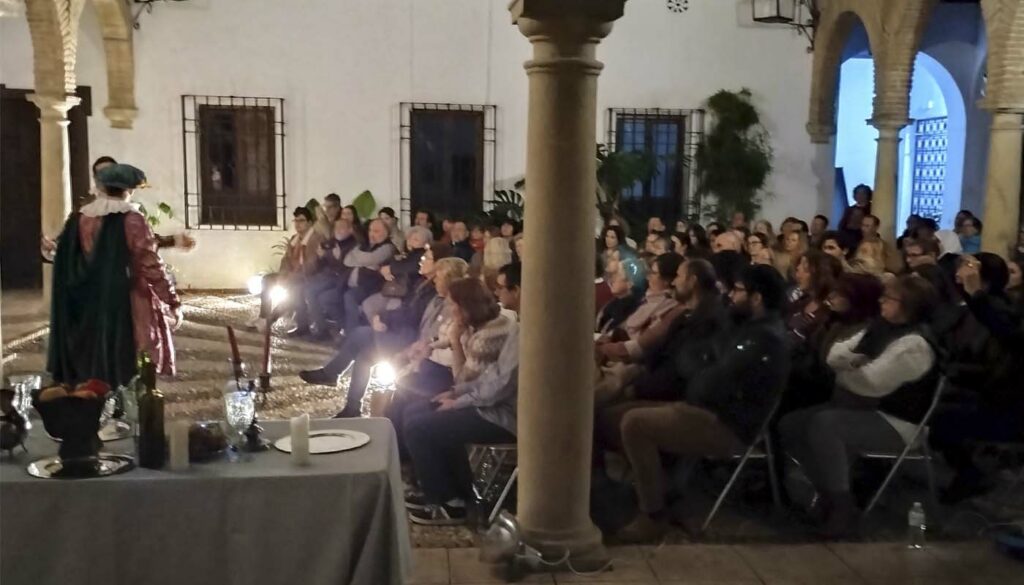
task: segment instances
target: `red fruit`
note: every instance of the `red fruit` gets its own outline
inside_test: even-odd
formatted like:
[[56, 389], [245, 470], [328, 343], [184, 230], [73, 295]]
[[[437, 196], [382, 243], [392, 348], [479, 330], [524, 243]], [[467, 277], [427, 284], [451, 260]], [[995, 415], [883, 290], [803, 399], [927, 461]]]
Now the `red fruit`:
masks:
[[96, 379], [89, 379], [77, 387], [75, 391], [81, 391], [83, 390], [91, 392], [97, 397], [102, 397], [110, 392], [110, 386], [104, 381]]

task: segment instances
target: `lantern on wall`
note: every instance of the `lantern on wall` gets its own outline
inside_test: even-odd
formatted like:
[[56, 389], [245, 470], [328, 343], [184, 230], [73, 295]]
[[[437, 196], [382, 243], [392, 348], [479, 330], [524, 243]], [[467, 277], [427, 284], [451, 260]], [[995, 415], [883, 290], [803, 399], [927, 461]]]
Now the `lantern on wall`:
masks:
[[752, 6], [753, 20], [756, 22], [772, 24], [790, 24], [796, 21], [798, 0], [752, 0]]

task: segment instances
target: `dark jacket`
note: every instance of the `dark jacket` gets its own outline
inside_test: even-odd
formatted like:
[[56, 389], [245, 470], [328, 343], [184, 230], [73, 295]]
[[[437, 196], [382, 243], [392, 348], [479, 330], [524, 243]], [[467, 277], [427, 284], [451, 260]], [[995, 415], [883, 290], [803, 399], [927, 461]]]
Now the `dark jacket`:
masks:
[[397, 278], [402, 277], [409, 277], [413, 279], [419, 276], [419, 264], [426, 250], [421, 248], [409, 252], [403, 257], [394, 259], [389, 265], [392, 275]]
[[596, 331], [602, 333], [610, 333], [619, 328], [625, 321], [638, 307], [642, 299], [642, 295], [631, 294], [628, 296], [614, 299], [607, 303], [598, 314], [596, 325]]
[[387, 326], [389, 331], [397, 332], [405, 330], [417, 331], [426, 308], [437, 295], [435, 287], [431, 282], [422, 281], [417, 285], [411, 286], [409, 292], [402, 302], [399, 308], [380, 313], [380, 320]]
[[469, 263], [472, 259], [475, 252], [471, 244], [468, 240], [464, 240], [453, 244], [453, 256], [460, 258]]
[[981, 292], [966, 298], [967, 305], [974, 319], [987, 332], [988, 340], [981, 358], [985, 368], [970, 387], [978, 392], [989, 405], [1002, 409], [1008, 409], [1024, 414], [1024, 323], [1021, 316], [1013, 310], [1007, 299], [1000, 295]]
[[712, 412], [742, 440], [749, 443], [755, 438], [787, 380], [790, 360], [788, 346], [781, 318], [775, 315], [752, 319], [720, 333], [713, 342], [713, 364], [698, 372], [688, 384], [687, 402]]
[[[343, 281], [347, 278], [351, 269], [344, 265], [344, 260], [348, 252], [355, 247], [358, 243], [354, 235], [352, 235], [343, 240], [338, 240], [332, 237], [321, 243], [321, 246], [325, 251], [324, 255], [319, 258], [320, 270], [336, 276]], [[336, 258], [333, 253], [336, 248], [340, 248], [340, 256]]]
[[659, 351], [654, 351], [646, 361], [644, 373], [634, 382], [635, 397], [645, 400], [686, 400], [689, 381], [711, 362], [713, 350], [712, 342], [716, 333], [723, 329], [727, 322], [726, 311], [719, 296], [713, 295], [700, 303], [695, 310], [680, 316], [673, 322], [665, 346]]

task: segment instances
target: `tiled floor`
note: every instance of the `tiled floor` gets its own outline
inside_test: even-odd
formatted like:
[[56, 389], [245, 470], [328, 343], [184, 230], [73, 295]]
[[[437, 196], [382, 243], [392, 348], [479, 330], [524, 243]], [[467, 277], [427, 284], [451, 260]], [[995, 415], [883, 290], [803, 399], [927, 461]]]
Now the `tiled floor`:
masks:
[[[614, 568], [598, 575], [576, 575], [569, 573], [530, 575], [522, 583], [590, 583], [594, 585], [816, 585], [820, 584], [855, 585], [923, 584], [934, 585], [1024, 585], [1024, 563], [1000, 555], [987, 542], [956, 543], [939, 543], [922, 550], [911, 550], [900, 544], [837, 544], [733, 546], [727, 545], [668, 545], [661, 547], [612, 547], [609, 551], [614, 560]], [[477, 549], [415, 549], [415, 575], [409, 585], [467, 585], [506, 582], [493, 567], [479, 562]]]

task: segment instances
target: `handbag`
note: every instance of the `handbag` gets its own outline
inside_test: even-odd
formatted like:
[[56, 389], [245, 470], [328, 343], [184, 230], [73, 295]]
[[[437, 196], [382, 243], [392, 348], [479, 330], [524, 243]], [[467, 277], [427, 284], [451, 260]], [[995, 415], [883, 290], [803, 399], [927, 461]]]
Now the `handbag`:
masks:
[[385, 282], [381, 290], [382, 296], [389, 298], [403, 298], [407, 296], [409, 288], [409, 284], [408, 277], [404, 275], [393, 278], [395, 279]]

